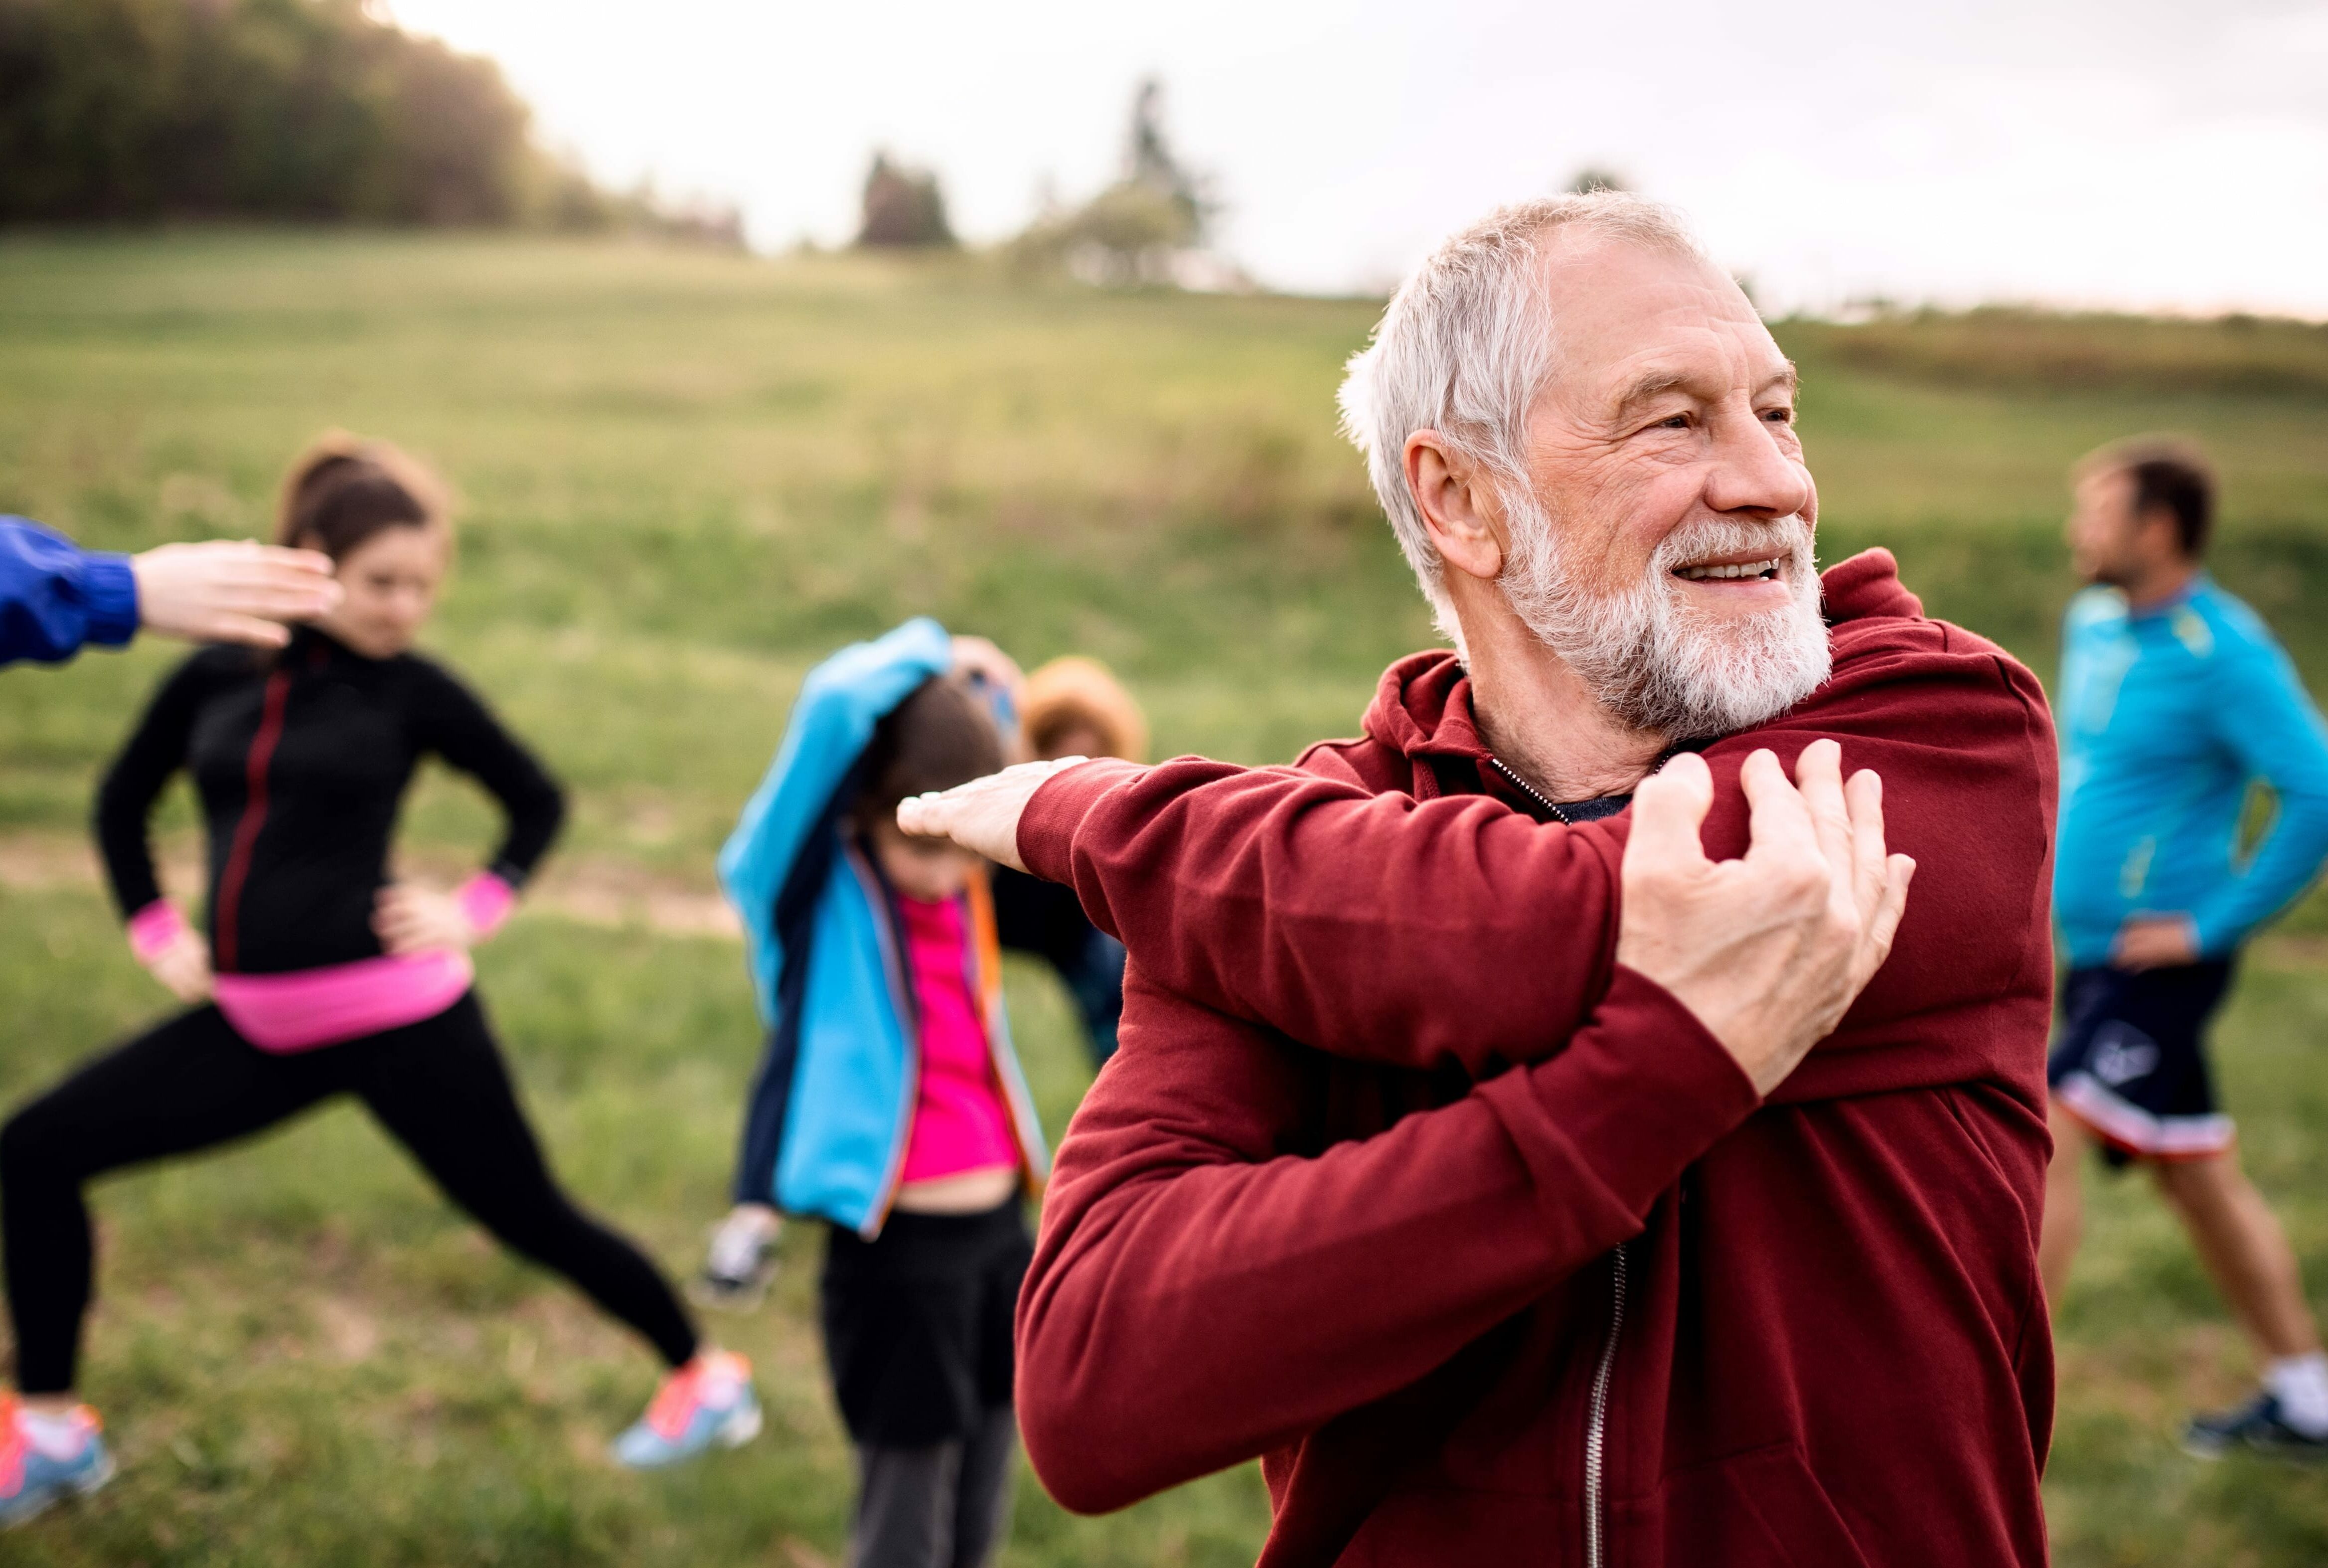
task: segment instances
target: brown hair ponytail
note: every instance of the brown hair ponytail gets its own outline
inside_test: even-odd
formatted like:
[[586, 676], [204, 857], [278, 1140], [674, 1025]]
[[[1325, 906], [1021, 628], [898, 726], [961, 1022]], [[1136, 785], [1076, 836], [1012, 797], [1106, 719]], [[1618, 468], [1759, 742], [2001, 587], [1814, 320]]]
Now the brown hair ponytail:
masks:
[[292, 465], [285, 478], [278, 505], [277, 541], [282, 545], [313, 547], [339, 560], [382, 530], [395, 526], [450, 528], [450, 508], [442, 483], [429, 470], [386, 441], [362, 439], [339, 429], [319, 437]]

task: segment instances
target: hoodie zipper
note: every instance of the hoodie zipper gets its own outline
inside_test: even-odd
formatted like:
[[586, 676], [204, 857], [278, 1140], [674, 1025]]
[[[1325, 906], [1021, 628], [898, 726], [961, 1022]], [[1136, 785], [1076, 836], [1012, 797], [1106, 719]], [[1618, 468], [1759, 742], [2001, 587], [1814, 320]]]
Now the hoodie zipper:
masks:
[[1566, 812], [1558, 804], [1550, 800], [1499, 758], [1490, 756], [1488, 760], [1497, 772], [1561, 823], [1573, 825]]
[[[1624, 1320], [1629, 1275], [1629, 1259], [1623, 1243], [1612, 1251], [1610, 1323], [1591, 1385], [1584, 1454], [1585, 1568], [1605, 1568], [1604, 1491], [1608, 1406], [1614, 1361]], [[1487, 761], [1504, 777], [1560, 822], [1572, 825], [1567, 812], [1499, 759], [1490, 755]]]
[[1611, 1302], [1610, 1323], [1591, 1383], [1584, 1458], [1586, 1568], [1604, 1568], [1604, 1489], [1608, 1405], [1614, 1360], [1625, 1315], [1629, 1270], [1626, 1245], [1619, 1244], [1612, 1253]]

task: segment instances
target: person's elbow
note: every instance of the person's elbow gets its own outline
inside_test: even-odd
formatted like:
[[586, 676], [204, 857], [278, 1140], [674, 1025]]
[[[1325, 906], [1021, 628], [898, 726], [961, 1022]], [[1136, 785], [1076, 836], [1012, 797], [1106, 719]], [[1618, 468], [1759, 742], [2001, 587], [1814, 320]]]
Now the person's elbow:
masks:
[[1049, 1318], [1030, 1278], [1028, 1300], [1018, 1327], [1016, 1400], [1021, 1439], [1031, 1467], [1049, 1495], [1062, 1507], [1079, 1515], [1099, 1515], [1123, 1508], [1189, 1477], [1167, 1472], [1154, 1451], [1157, 1424], [1144, 1418], [1139, 1389], [1112, 1382], [1105, 1371], [1110, 1358], [1093, 1350], [1099, 1338], [1087, 1324], [1073, 1325]]

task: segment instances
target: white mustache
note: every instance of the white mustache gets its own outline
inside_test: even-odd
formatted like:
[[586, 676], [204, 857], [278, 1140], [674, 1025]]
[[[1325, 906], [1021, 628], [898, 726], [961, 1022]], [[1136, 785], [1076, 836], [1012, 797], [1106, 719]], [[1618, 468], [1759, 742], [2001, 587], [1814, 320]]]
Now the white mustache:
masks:
[[1710, 519], [1678, 528], [1664, 539], [1653, 553], [1647, 574], [1653, 580], [1664, 578], [1677, 568], [1718, 556], [1756, 551], [1786, 559], [1790, 567], [1807, 569], [1813, 549], [1813, 530], [1798, 513], [1767, 522], [1751, 523]]

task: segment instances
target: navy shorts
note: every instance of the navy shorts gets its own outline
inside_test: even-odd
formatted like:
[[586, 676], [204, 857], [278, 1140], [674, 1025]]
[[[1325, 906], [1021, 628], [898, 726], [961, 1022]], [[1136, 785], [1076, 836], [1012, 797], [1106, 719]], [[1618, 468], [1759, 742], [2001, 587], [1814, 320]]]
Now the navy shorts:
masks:
[[2057, 1101], [2102, 1141], [2104, 1155], [2116, 1166], [2135, 1159], [2173, 1160], [2208, 1157], [2229, 1150], [2234, 1139], [2234, 1122], [2218, 1108], [2204, 1046], [2205, 1029], [2227, 992], [2234, 964], [2227, 960], [2133, 972], [2100, 967], [2072, 970], [2063, 984], [2061, 1028], [2049, 1057], [2048, 1079]]

